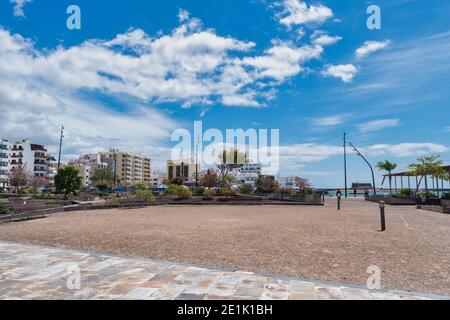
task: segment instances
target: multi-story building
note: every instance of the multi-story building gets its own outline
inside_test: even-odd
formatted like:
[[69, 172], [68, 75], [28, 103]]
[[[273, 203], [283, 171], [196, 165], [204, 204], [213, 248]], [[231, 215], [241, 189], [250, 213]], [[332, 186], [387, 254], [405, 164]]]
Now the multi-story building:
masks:
[[199, 164], [195, 164], [192, 160], [181, 160], [175, 161], [170, 159], [167, 163], [167, 177], [170, 182], [176, 179], [180, 179], [184, 182], [189, 184], [193, 184], [198, 180], [200, 180], [201, 168]]
[[151, 159], [145, 156], [129, 152], [123, 152], [119, 150], [111, 150], [107, 152], [100, 153], [101, 161], [108, 163], [108, 166], [114, 174], [117, 185], [126, 186], [126, 187], [135, 185], [137, 183], [141, 182], [147, 185], [151, 185]]
[[9, 168], [9, 144], [8, 140], [0, 138], [0, 190], [1, 190], [5, 189], [8, 185], [8, 176], [7, 176]]
[[151, 176], [151, 186], [160, 186], [164, 184], [164, 180], [168, 179], [167, 178], [166, 174], [158, 172], [153, 172]]
[[279, 180], [278, 181], [280, 188], [285, 189], [297, 189], [298, 187], [295, 181], [295, 177], [281, 177], [277, 179]]
[[89, 154], [85, 155], [79, 157], [79, 158], [68, 163], [68, 166], [74, 167], [76, 169], [80, 172], [80, 175], [83, 179], [83, 185], [88, 187], [93, 186], [93, 178], [96, 170], [108, 168], [108, 162], [102, 162], [101, 154]]
[[262, 174], [262, 165], [260, 164], [254, 164], [248, 163], [232, 171], [234, 175], [245, 174], [255, 174], [259, 176]]
[[9, 164], [9, 170], [14, 170], [20, 168], [24, 169], [33, 177], [38, 177], [49, 178], [50, 166], [50, 162], [55, 159], [48, 153], [47, 149], [43, 145], [33, 144], [30, 139], [25, 139], [10, 145], [9, 156], [10, 159]]
[[246, 184], [255, 185], [259, 177], [262, 173], [262, 165], [260, 164], [255, 164], [247, 163], [241, 167], [237, 168], [232, 171], [232, 175], [239, 181], [242, 183]]

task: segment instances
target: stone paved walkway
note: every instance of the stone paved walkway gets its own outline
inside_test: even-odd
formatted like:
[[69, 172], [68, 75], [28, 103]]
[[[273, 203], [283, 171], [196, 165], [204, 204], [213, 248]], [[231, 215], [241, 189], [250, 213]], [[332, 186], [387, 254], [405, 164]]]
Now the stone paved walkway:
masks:
[[[252, 273], [228, 271], [135, 258], [130, 258], [62, 249], [0, 242], [0, 299], [74, 299], [78, 300], [91, 299], [143, 299], [156, 300], [160, 299], [195, 300], [245, 300], [252, 299], [274, 300], [347, 299], [351, 300], [370, 299], [396, 300], [403, 299], [444, 299], [446, 298], [421, 294], [412, 294], [393, 291], [370, 291], [363, 288], [305, 281], [294, 278], [266, 276]], [[81, 285], [80, 289], [70, 287], [77, 284], [77, 275], [79, 271]]]

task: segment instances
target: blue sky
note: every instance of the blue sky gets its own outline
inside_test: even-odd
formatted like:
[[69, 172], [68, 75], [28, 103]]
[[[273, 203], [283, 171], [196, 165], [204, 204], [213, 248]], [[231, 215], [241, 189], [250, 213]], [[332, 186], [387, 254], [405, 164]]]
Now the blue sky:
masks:
[[[232, 129], [267, 128], [281, 129], [281, 176], [298, 175], [310, 178], [317, 187], [334, 187], [342, 185], [342, 133], [347, 132], [351, 141], [362, 149], [372, 163], [386, 159], [397, 162], [401, 169], [423, 154], [439, 154], [450, 164], [450, 19], [450, 3], [444, 0], [338, 1], [261, 0], [131, 1], [82, 0], [70, 1], [36, 0], [0, 0], [0, 109], [2, 116], [0, 136], [11, 139], [30, 137], [56, 151], [58, 140], [58, 126], [63, 122], [67, 129], [64, 152], [66, 161], [80, 154], [116, 147], [152, 156], [155, 169], [162, 169], [172, 146], [170, 135], [175, 128], [192, 129], [194, 120], [202, 120], [205, 128]], [[367, 168], [357, 156], [349, 154], [349, 178], [351, 182], [365, 182], [371, 180]], [[82, 29], [69, 31], [66, 26], [66, 8], [76, 3], [82, 12]], [[382, 8], [382, 30], [368, 30], [366, 7], [375, 3]]]

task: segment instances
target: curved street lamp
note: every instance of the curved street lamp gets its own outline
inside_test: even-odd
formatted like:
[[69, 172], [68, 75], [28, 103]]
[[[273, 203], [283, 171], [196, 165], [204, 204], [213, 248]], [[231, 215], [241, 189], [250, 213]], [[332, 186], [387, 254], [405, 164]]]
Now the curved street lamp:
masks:
[[354, 150], [368, 165], [371, 170], [373, 183], [373, 187], [374, 195], [376, 195], [376, 189], [375, 176], [374, 171], [372, 166], [369, 162], [360, 152], [351, 142], [349, 144]]

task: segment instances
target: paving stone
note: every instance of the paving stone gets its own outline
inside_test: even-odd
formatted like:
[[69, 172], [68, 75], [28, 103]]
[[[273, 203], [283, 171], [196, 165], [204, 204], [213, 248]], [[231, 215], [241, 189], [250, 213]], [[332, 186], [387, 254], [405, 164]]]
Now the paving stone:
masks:
[[342, 286], [341, 291], [344, 297], [344, 299], [355, 300], [374, 300], [374, 297], [366, 290], [358, 288], [349, 288], [343, 287]]
[[125, 298], [128, 299], [144, 300], [150, 298], [153, 294], [159, 290], [158, 288], [142, 288], [140, 287], [133, 290], [125, 295]]
[[182, 294], [178, 296], [176, 300], [204, 300], [205, 296], [206, 295], [189, 294]]
[[315, 288], [315, 297], [320, 300], [342, 300], [345, 298], [344, 297], [339, 287], [328, 287], [320, 286]]
[[313, 292], [309, 293], [305, 292], [299, 292], [291, 291], [293, 292], [289, 292], [289, 300], [315, 300], [315, 296]]
[[[11, 300], [29, 299], [72, 300], [120, 300], [124, 299], [173, 300], [286, 300], [337, 299], [360, 300], [364, 299], [391, 300], [410, 299], [427, 300], [433, 297], [421, 294], [402, 293], [391, 291], [371, 291], [366, 289], [336, 285], [327, 285], [295, 279], [263, 276], [246, 271], [229, 272], [193, 266], [188, 266], [135, 258], [120, 258], [62, 249], [50, 249], [38, 246], [4, 243], [0, 241], [0, 299]], [[81, 290], [71, 290], [66, 286], [69, 276], [68, 267], [77, 265], [81, 270]], [[436, 297], [436, 299], [450, 299], [447, 297]]]
[[292, 280], [289, 285], [289, 291], [293, 292], [302, 293], [314, 293], [315, 287], [313, 283], [307, 282], [302, 281]]

